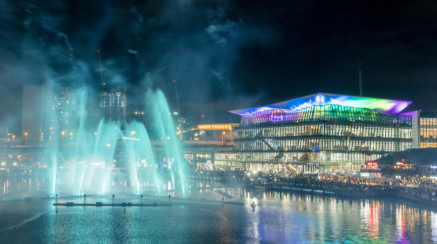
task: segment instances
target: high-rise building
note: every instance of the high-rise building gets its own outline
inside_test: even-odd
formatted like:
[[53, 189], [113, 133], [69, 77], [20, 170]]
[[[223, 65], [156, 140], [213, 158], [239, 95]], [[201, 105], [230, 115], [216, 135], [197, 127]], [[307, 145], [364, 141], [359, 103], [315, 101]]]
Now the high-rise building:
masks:
[[100, 115], [105, 121], [120, 124], [125, 120], [126, 114], [126, 88], [119, 86], [114, 87], [104, 86], [101, 91], [100, 98]]
[[57, 133], [58, 137], [58, 140], [61, 140], [60, 133], [69, 134], [75, 129], [73, 124], [71, 122], [76, 111], [76, 98], [72, 87], [55, 87], [53, 91], [53, 101], [51, 118], [50, 131], [50, 138], [54, 138], [54, 134]]
[[12, 135], [10, 138], [9, 135], [8, 127], [4, 126], [0, 126], [0, 141], [7, 141], [11, 140], [12, 142]]
[[131, 119], [143, 124], [145, 124], [146, 118], [145, 119], [145, 114], [144, 112], [136, 111], [131, 115]]
[[44, 86], [23, 86], [23, 98], [22, 121], [22, 141], [32, 142], [37, 141], [43, 141], [43, 110]]
[[413, 142], [413, 148], [437, 148], [437, 111], [423, 111], [420, 110], [416, 111], [412, 111], [404, 114], [412, 116], [413, 120], [413, 130], [412, 134]]

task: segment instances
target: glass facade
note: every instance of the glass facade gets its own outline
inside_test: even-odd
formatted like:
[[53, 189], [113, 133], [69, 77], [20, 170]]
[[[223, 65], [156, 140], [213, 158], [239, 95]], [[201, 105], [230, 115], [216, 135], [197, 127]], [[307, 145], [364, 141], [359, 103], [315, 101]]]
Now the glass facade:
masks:
[[[52, 109], [54, 113], [53, 118], [52, 126], [50, 130], [50, 142], [54, 137], [55, 133], [59, 135], [63, 130], [67, 135], [74, 131], [74, 123], [72, 124], [73, 117], [76, 113], [76, 97], [72, 88], [68, 87], [57, 87], [54, 91], [54, 100]], [[62, 140], [60, 136], [58, 136], [58, 140]]]
[[422, 111], [424, 112], [420, 112], [420, 147], [423, 148], [437, 148], [437, 112], [427, 111]]
[[250, 115], [243, 115], [239, 126], [234, 132], [234, 153], [226, 155], [216, 155], [216, 161], [253, 162], [292, 163], [301, 164], [312, 162], [340, 165], [363, 165], [366, 161], [375, 159], [388, 152], [400, 151], [411, 148], [412, 142], [411, 135], [412, 123], [411, 116], [405, 116], [393, 114], [388, 114], [367, 109], [330, 104], [328, 105], [316, 105], [297, 111], [271, 109]]
[[100, 96], [100, 111], [101, 117], [108, 121], [120, 124], [122, 123], [126, 116], [126, 88], [118, 86], [116, 87], [103, 87]]

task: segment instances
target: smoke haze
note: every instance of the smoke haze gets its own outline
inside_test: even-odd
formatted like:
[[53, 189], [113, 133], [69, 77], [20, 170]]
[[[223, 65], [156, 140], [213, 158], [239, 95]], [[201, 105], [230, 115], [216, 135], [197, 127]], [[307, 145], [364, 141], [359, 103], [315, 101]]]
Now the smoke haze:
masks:
[[[298, 1], [215, 1], [180, 0], [176, 1], [98, 1], [73, 0], [23, 1], [0, 0], [0, 114], [0, 125], [8, 126], [13, 133], [20, 133], [22, 97], [22, 85], [34, 84], [39, 85], [47, 84], [48, 79], [56, 86], [88, 87], [88, 106], [91, 115], [98, 116], [98, 97], [101, 81], [97, 50], [101, 52], [103, 75], [106, 84], [127, 86], [127, 114], [144, 109], [144, 94], [150, 89], [162, 89], [173, 111], [177, 109], [175, 83], [178, 91], [181, 114], [189, 123], [238, 122], [239, 117], [228, 113], [232, 109], [255, 106], [318, 92], [358, 95], [358, 60], [362, 60], [363, 96], [414, 101], [410, 109], [436, 109], [437, 104], [428, 102], [434, 99], [437, 52], [433, 43], [437, 43], [435, 17], [437, 13], [435, 2], [427, 0], [391, 2], [383, 5], [377, 0], [352, 2]], [[205, 114], [205, 122], [200, 118]]]
[[226, 109], [231, 109], [243, 100], [238, 98], [226, 102], [222, 101], [235, 97], [232, 81], [233, 65], [242, 46], [262, 42], [269, 43], [272, 33], [260, 23], [246, 23], [242, 15], [229, 16], [227, 2], [218, 1], [206, 3], [186, 1], [151, 1], [137, 5], [129, 3], [109, 3], [97, 2], [87, 3], [79, 1], [25, 1], [19, 2], [2, 0], [1, 5], [1, 53], [0, 72], [2, 103], [7, 104], [0, 111], [1, 124], [19, 132], [21, 120], [21, 97], [22, 85], [43, 85], [52, 84], [56, 86], [88, 87], [90, 97], [88, 102], [90, 111], [98, 112], [98, 93], [101, 82], [97, 51], [100, 50], [104, 82], [108, 85], [127, 86], [127, 114], [143, 108], [144, 94], [149, 89], [162, 89], [170, 103], [171, 109], [176, 110], [175, 85], [177, 86], [182, 116], [190, 122], [200, 122], [200, 115], [208, 112], [206, 119], [211, 122], [219, 120], [227, 123], [230, 115], [226, 113]]

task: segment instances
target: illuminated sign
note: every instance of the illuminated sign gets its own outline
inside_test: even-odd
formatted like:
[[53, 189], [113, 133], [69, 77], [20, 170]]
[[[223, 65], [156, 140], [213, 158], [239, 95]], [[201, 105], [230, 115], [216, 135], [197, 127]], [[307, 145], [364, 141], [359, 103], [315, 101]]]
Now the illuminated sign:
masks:
[[381, 173], [360, 173], [361, 178], [362, 177], [377, 178], [381, 178]]
[[337, 105], [368, 109], [373, 110], [378, 112], [391, 113], [395, 114], [400, 112], [412, 103], [407, 101], [383, 99], [362, 97], [341, 95], [324, 93], [319, 93], [286, 101], [265, 106], [245, 109], [228, 111], [232, 113], [242, 115], [252, 115], [264, 111], [273, 109], [291, 111], [298, 111], [316, 105]]
[[378, 164], [378, 163], [374, 161], [373, 161], [366, 162], [366, 165], [369, 166], [377, 166]]
[[398, 162], [395, 164], [399, 165], [403, 165], [405, 163], [403, 162]]
[[232, 130], [233, 126], [237, 126], [240, 124], [202, 124], [197, 126], [197, 128], [200, 130]]

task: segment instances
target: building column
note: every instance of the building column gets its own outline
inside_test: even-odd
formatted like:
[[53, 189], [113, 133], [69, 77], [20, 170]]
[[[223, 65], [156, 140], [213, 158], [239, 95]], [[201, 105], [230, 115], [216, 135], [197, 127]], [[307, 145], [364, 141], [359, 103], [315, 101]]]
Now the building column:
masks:
[[194, 171], [198, 170], [197, 169], [197, 153], [192, 154], [195, 156], [193, 156], [194, 166]]
[[211, 154], [211, 170], [214, 170], [215, 168], [215, 149], [214, 149]]

